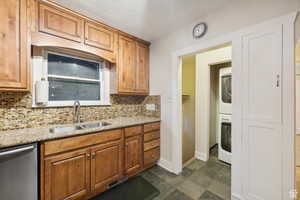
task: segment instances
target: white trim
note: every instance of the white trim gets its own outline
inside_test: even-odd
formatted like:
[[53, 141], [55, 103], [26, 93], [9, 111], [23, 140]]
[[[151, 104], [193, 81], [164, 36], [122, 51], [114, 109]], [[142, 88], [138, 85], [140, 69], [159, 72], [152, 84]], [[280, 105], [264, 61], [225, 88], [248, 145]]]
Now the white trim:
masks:
[[[110, 99], [110, 70], [106, 67], [106, 63], [74, 56], [68, 54], [58, 53], [52, 50], [50, 51], [44, 48], [43, 56], [33, 56], [32, 61], [33, 70], [32, 71], [32, 107], [65, 107], [74, 105], [74, 101], [50, 101], [45, 105], [40, 104], [36, 104], [35, 97], [35, 83], [43, 78], [48, 81], [48, 77], [55, 78], [65, 79], [70, 80], [75, 80], [89, 82], [100, 82], [100, 100], [86, 101], [80, 101], [81, 106], [111, 106]], [[48, 66], [47, 68], [48, 63], [47, 61], [48, 53], [69, 57], [92, 62], [99, 63], [100, 67], [99, 74], [99, 79], [93, 79], [74, 77], [70, 76], [52, 75], [48, 74]]]
[[170, 162], [166, 160], [161, 158], [157, 164], [159, 166], [167, 170], [176, 174], [180, 174], [179, 173], [175, 173], [173, 169], [172, 168], [172, 163], [170, 163]]
[[196, 150], [195, 155], [196, 159], [203, 161], [206, 161], [204, 162], [208, 161], [209, 157], [208, 158], [207, 154], [201, 152], [197, 152]]
[[70, 80], [84, 81], [87, 82], [101, 82], [101, 81], [100, 79], [96, 80], [98, 79], [92, 79], [80, 78], [68, 76], [56, 75], [52, 75], [48, 74], [48, 77], [53, 78], [65, 79]]
[[[175, 51], [172, 55], [172, 69], [171, 73], [172, 87], [171, 95], [172, 103], [171, 101], [172, 107], [172, 122], [173, 122], [171, 126], [173, 138], [172, 137], [173, 143], [172, 150], [173, 154], [172, 157], [172, 161], [173, 169], [176, 169], [176, 171], [182, 171], [182, 140], [181, 136], [182, 116], [181, 112], [182, 108], [181, 101], [181, 72], [182, 68], [181, 64], [181, 56], [191, 54], [225, 44], [232, 42], [234, 37], [237, 33], [233, 33], [213, 39], [204, 41], [203, 42], [184, 49], [183, 50]], [[200, 139], [196, 134], [196, 141]], [[199, 118], [196, 111], [196, 119]], [[198, 123], [196, 123], [196, 131], [197, 129]], [[198, 71], [196, 67], [196, 75]], [[197, 91], [197, 84], [196, 89]]]
[[241, 196], [234, 193], [232, 193], [231, 198], [231, 200], [243, 200], [245, 199]]
[[185, 167], [192, 163], [195, 159], [196, 161], [196, 157], [193, 157], [187, 161], [183, 164], [183, 167]]
[[[240, 68], [241, 64], [240, 55], [242, 51], [241, 35], [257, 30], [257, 27], [272, 24], [284, 23], [284, 28], [288, 46], [284, 50], [285, 57], [284, 61], [288, 68], [284, 79], [288, 87], [283, 89], [287, 91], [284, 95], [289, 104], [284, 114], [286, 118], [290, 120], [289, 124], [285, 132], [288, 133], [293, 132], [293, 135], [287, 135], [283, 144], [284, 144], [286, 151], [284, 152], [285, 158], [282, 164], [284, 165], [285, 172], [284, 173], [284, 194], [287, 195], [290, 188], [294, 188], [295, 184], [294, 171], [295, 167], [294, 152], [294, 138], [295, 134], [294, 123], [294, 98], [287, 99], [294, 96], [294, 85], [290, 85], [294, 82], [289, 79], [292, 72], [294, 72], [294, 45], [289, 41], [293, 41], [294, 22], [298, 13], [293, 11], [293, 13], [270, 20], [232, 33], [226, 34], [216, 38], [202, 40], [198, 43], [172, 53], [171, 88], [171, 97], [169, 98], [171, 103], [171, 113], [172, 119], [170, 119], [171, 126], [172, 145], [171, 149], [172, 155], [171, 165], [174, 167], [169, 167], [170, 171], [181, 172], [182, 170], [182, 144], [181, 131], [182, 126], [181, 97], [182, 93], [181, 88], [181, 56], [187, 55], [206, 50], [212, 47], [216, 47], [223, 44], [232, 43], [232, 58], [233, 76], [232, 80], [233, 86], [233, 102], [241, 102], [241, 89], [239, 85], [241, 70]], [[235, 103], [233, 106], [232, 146], [233, 150], [232, 159], [232, 193], [236, 193], [234, 198], [239, 199], [243, 196], [243, 183], [241, 179], [242, 174], [236, 170], [242, 170], [241, 163], [243, 155], [241, 154], [242, 136], [242, 105]], [[282, 199], [287, 200], [286, 196]], [[196, 135], [196, 140], [198, 139]]]

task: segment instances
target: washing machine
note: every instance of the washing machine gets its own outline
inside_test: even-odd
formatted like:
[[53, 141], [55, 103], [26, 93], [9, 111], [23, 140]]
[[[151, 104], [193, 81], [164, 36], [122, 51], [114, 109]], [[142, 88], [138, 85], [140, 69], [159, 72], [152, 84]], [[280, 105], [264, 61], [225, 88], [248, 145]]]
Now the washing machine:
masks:
[[219, 113], [226, 114], [232, 114], [232, 88], [231, 84], [232, 80], [232, 68], [230, 67], [224, 67], [226, 68], [221, 68], [219, 71]]
[[218, 134], [219, 132], [218, 138], [219, 142], [218, 140], [219, 147], [218, 145], [218, 159], [229, 164], [231, 164], [232, 150], [232, 146], [231, 142], [232, 136], [231, 127], [232, 115], [224, 114], [219, 114], [219, 123]]

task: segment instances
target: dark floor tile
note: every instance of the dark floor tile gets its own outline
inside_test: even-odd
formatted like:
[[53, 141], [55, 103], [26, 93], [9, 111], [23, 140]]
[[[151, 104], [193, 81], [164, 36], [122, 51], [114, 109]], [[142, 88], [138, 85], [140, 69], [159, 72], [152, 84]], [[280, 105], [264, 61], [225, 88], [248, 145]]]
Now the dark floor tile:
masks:
[[177, 186], [178, 185], [184, 181], [186, 177], [190, 176], [192, 173], [192, 171], [188, 169], [184, 169], [182, 173], [179, 175], [177, 175], [173, 173], [171, 173], [158, 166], [150, 169], [151, 172], [160, 178], [164, 181], [168, 183], [173, 186]]
[[201, 196], [200, 198], [199, 196], [199, 200], [224, 200], [224, 199], [209, 191], [205, 191]]
[[190, 169], [194, 171], [194, 170], [198, 170], [199, 169], [205, 165], [205, 163], [206, 162], [202, 161], [196, 159], [194, 160], [185, 167], [189, 169]]
[[207, 189], [211, 184], [214, 180], [215, 179], [213, 179], [205, 173], [200, 171], [198, 171], [194, 173], [189, 177], [186, 179], [189, 180], [202, 187], [203, 188]]
[[184, 193], [188, 196], [195, 200], [199, 200], [197, 199], [204, 193], [205, 189], [197, 184], [196, 184], [193, 182], [189, 180], [184, 181], [182, 184], [181, 183], [178, 187], [177, 185], [177, 189]]
[[170, 183], [167, 182], [163, 179], [159, 177], [150, 170], [148, 170], [142, 174], [142, 177], [146, 179], [148, 181], [156, 188], [160, 191], [160, 195], [159, 196], [154, 199], [162, 199], [175, 190], [175, 186], [174, 188]]
[[192, 200], [192, 199], [183, 193], [178, 190], [175, 190], [175, 191], [168, 195], [164, 200]]
[[155, 185], [161, 182], [163, 180], [157, 176], [150, 171], [149, 170], [144, 172], [140, 175], [152, 184]]
[[185, 167], [186, 168], [183, 168], [182, 172], [183, 173], [179, 174], [186, 178], [190, 176], [191, 174], [192, 176], [193, 170], [190, 169]]

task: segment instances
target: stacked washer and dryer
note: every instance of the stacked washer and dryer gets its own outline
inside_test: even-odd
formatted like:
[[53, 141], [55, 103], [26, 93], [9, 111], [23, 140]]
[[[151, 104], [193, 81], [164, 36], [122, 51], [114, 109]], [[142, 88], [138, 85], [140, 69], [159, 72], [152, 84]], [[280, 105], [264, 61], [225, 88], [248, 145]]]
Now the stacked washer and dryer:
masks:
[[232, 89], [231, 85], [232, 73], [232, 69], [231, 67], [227, 67], [225, 68], [221, 68], [219, 72], [219, 114], [218, 141], [219, 139], [218, 144], [219, 144], [218, 151], [218, 158], [222, 161], [231, 164], [232, 151], [231, 144], [231, 130], [232, 108]]

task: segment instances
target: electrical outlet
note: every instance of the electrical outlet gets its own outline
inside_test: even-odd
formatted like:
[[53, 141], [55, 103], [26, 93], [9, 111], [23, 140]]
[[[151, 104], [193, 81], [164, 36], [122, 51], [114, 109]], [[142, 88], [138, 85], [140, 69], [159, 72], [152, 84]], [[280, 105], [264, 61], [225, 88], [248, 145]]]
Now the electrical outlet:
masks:
[[155, 104], [146, 104], [146, 110], [151, 111], [155, 111], [156, 107], [155, 109]]

